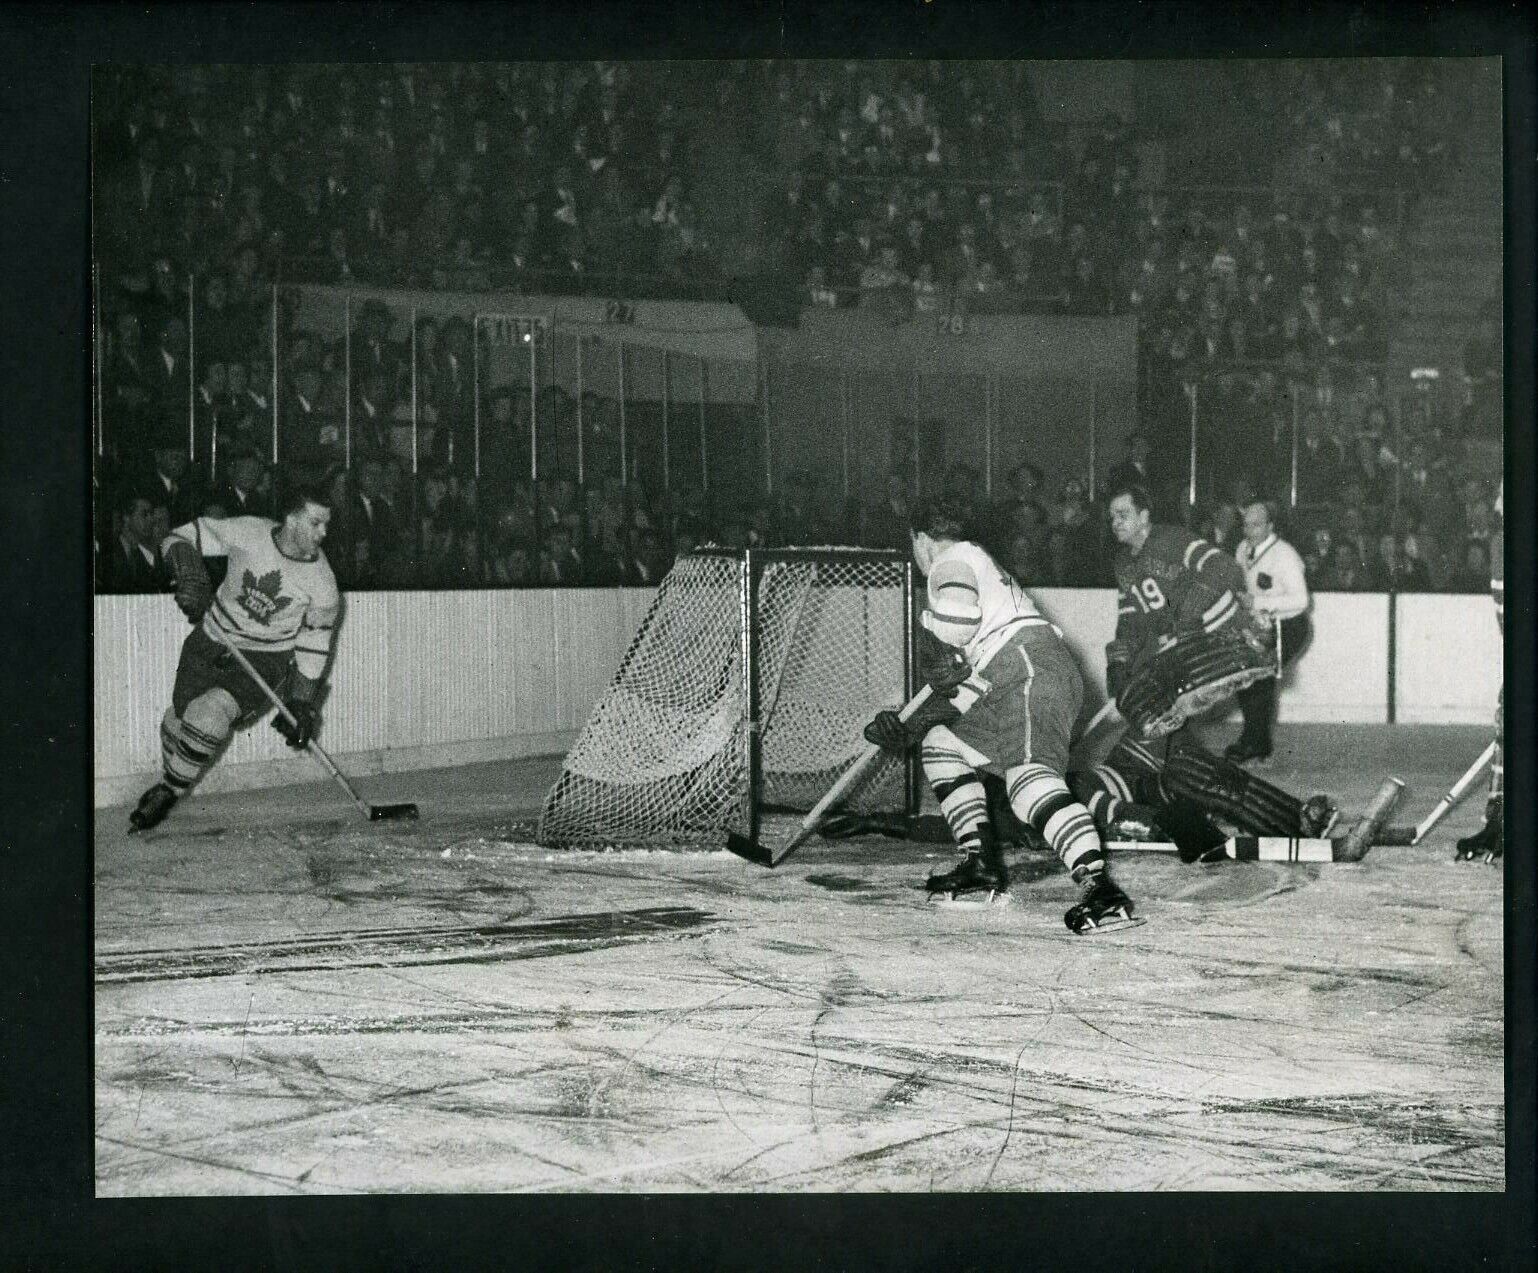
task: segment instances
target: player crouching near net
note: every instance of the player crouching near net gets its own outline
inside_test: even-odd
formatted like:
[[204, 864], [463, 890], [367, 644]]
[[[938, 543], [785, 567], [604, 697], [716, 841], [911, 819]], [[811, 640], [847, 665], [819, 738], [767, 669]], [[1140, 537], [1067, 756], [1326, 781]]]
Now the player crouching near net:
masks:
[[[333, 571], [321, 549], [330, 519], [329, 500], [316, 489], [300, 486], [288, 494], [280, 508], [281, 523], [263, 517], [199, 518], [170, 532], [161, 550], [173, 577], [176, 603], [195, 628], [183, 643], [171, 701], [161, 725], [164, 778], [145, 792], [130, 817], [130, 834], [158, 826], [180, 797], [209, 769], [236, 727], [254, 721], [272, 705], [219, 638], [236, 646], [285, 703], [296, 724], [279, 714], [272, 724], [295, 750], [307, 746], [317, 726], [316, 712], [340, 607], [340, 597]], [[216, 595], [212, 590], [203, 557], [227, 556], [227, 573]]]
[[1131, 728], [1100, 765], [1070, 774], [1070, 784], [1111, 839], [1127, 820], [1151, 825], [1169, 835], [1186, 861], [1218, 851], [1227, 837], [1212, 819], [1221, 816], [1246, 834], [1309, 838], [1327, 836], [1338, 815], [1334, 804], [1322, 794], [1304, 802], [1202, 747], [1184, 721], [1226, 701], [1256, 678], [1277, 673], [1271, 623], [1252, 614], [1244, 574], [1234, 558], [1180, 527], [1152, 524], [1148, 493], [1137, 485], [1113, 488], [1108, 508], [1112, 534], [1120, 545], [1114, 565], [1119, 595], [1115, 638], [1107, 648], [1107, 687]]
[[1065, 913], [1065, 924], [1076, 934], [1132, 924], [1133, 903], [1109, 877], [1101, 839], [1089, 811], [1071, 794], [1065, 778], [1071, 735], [1083, 698], [1082, 676], [1059, 631], [1043, 617], [1021, 587], [982, 548], [965, 538], [965, 513], [942, 499], [917, 506], [911, 520], [914, 561], [927, 580], [926, 606], [922, 614], [919, 663], [934, 695], [904, 722], [895, 711], [882, 711], [865, 727], [866, 738], [897, 754], [919, 741], [923, 768], [963, 859], [955, 869], [929, 877], [926, 888], [939, 900], [981, 894], [985, 903], [1008, 892], [1009, 875], [989, 813], [982, 772], [1003, 777], [1012, 813], [1046, 839], [1082, 890], [1081, 900]]

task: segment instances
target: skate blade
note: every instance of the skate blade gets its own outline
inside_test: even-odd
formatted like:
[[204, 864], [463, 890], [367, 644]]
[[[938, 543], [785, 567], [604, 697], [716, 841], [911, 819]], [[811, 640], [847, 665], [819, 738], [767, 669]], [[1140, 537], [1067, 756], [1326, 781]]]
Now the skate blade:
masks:
[[998, 892], [991, 889], [988, 893], [976, 892], [964, 894], [959, 896], [947, 893], [934, 893], [929, 895], [929, 904], [938, 908], [964, 910], [982, 910], [1007, 907], [1011, 905], [1011, 895], [1007, 892]]
[[1090, 923], [1074, 932], [1074, 936], [1096, 936], [1139, 927], [1148, 922], [1144, 918], [1133, 916], [1106, 916], [1098, 924]]

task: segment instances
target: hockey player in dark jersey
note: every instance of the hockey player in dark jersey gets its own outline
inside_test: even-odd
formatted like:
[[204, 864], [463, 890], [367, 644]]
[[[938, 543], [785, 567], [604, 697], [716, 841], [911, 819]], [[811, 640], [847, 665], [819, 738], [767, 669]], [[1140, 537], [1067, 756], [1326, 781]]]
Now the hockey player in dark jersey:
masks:
[[[321, 548], [330, 520], [329, 500], [316, 490], [300, 487], [284, 500], [280, 524], [262, 517], [198, 518], [170, 532], [161, 549], [174, 576], [176, 604], [195, 627], [183, 644], [171, 702], [161, 726], [164, 778], [146, 791], [129, 817], [131, 834], [158, 826], [185, 792], [207, 771], [236, 727], [257, 718], [270, 707], [267, 698], [220, 640], [231, 641], [279, 694], [296, 723], [280, 715], [272, 723], [292, 748], [304, 748], [316, 731], [316, 712], [341, 603], [336, 580]], [[227, 556], [229, 568], [215, 593], [203, 562], [204, 556]]]
[[[1503, 857], [1504, 841], [1503, 810], [1503, 714], [1504, 692], [1502, 688], [1495, 717], [1495, 740], [1496, 748], [1491, 767], [1491, 779], [1484, 823], [1479, 831], [1458, 841], [1455, 860], [1464, 861], [1482, 859], [1489, 863]], [[1504, 634], [1503, 493], [1498, 496], [1494, 506], [1497, 520], [1490, 537], [1491, 586], [1498, 625]]]
[[[1251, 835], [1325, 836], [1337, 815], [1332, 803], [1320, 795], [1305, 803], [1202, 747], [1187, 727], [1154, 744], [1124, 737], [1100, 765], [1068, 775], [1073, 792], [1089, 807], [1103, 833], [1117, 839], [1117, 823], [1126, 818], [1153, 822], [1172, 838], [1188, 861], [1215, 848], [1227, 838], [1212, 819], [1220, 815]], [[1244, 575], [1236, 560], [1201, 538], [1180, 528], [1152, 523], [1148, 492], [1137, 485], [1123, 485], [1110, 492], [1109, 512], [1112, 534], [1120, 545], [1115, 561], [1118, 613], [1115, 636], [1107, 648], [1107, 689], [1115, 699], [1170, 639], [1199, 633], [1238, 632], [1251, 621]]]

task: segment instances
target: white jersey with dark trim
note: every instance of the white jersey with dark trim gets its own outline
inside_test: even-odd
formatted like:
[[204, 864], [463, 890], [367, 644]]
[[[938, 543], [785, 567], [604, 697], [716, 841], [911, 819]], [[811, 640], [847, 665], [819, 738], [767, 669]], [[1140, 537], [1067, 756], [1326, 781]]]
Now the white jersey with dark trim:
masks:
[[162, 548], [180, 540], [193, 546], [202, 557], [228, 557], [227, 572], [203, 620], [204, 631], [216, 641], [222, 632], [241, 650], [276, 652], [294, 651], [297, 668], [303, 676], [316, 681], [324, 674], [340, 609], [340, 595], [332, 569], [323, 552], [308, 561], [285, 556], [276, 544], [277, 523], [264, 517], [246, 516], [231, 518], [200, 517], [170, 532]]
[[1253, 609], [1258, 613], [1281, 621], [1307, 612], [1310, 601], [1302, 559], [1293, 547], [1273, 532], [1257, 546], [1246, 540], [1241, 541], [1236, 551], [1236, 559], [1244, 573]]
[[1028, 624], [1048, 624], [1029, 595], [984, 549], [970, 542], [960, 541], [947, 544], [930, 563], [927, 579], [927, 603], [920, 622], [946, 644], [960, 648], [973, 670], [981, 669], [1017, 630]]

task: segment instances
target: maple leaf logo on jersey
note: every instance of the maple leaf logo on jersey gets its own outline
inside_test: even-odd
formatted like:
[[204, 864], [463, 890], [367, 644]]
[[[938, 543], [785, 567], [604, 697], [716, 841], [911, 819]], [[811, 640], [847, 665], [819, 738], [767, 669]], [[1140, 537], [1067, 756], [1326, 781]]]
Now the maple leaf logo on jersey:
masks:
[[248, 569], [243, 574], [242, 589], [237, 601], [253, 620], [265, 626], [270, 625], [272, 619], [292, 602], [293, 597], [280, 595], [282, 580], [281, 570], [272, 570], [258, 578]]

